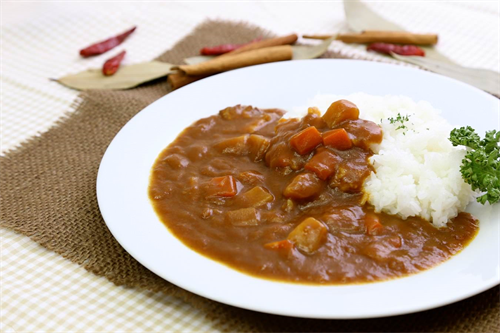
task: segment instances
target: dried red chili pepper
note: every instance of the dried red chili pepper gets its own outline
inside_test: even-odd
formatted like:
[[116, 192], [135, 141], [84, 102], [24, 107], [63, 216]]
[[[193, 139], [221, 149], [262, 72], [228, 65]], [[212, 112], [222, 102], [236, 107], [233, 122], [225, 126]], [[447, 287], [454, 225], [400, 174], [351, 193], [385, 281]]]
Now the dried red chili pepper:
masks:
[[260, 36], [259, 38], [256, 39], [248, 43], [240, 44], [223, 44], [211, 47], [205, 47], [200, 50], [200, 54], [203, 55], [219, 55], [227, 53], [235, 50], [241, 47], [261, 40]]
[[105, 62], [102, 69], [102, 73], [106, 76], [109, 76], [115, 74], [119, 68], [122, 61], [126, 53], [126, 51], [122, 51], [117, 55], [116, 56], [109, 59]]
[[209, 47], [205, 47], [200, 50], [200, 54], [203, 55], [219, 55], [230, 52], [244, 45], [240, 44], [222, 44], [217, 46]]
[[425, 56], [425, 51], [417, 46], [413, 45], [400, 45], [384, 43], [373, 43], [367, 46], [367, 50], [386, 54], [390, 54], [392, 52], [400, 55], [409, 56]]
[[137, 27], [135, 25], [134, 27], [121, 34], [118, 35], [91, 45], [84, 49], [80, 50], [80, 55], [83, 57], [88, 57], [101, 54], [106, 52], [119, 45], [131, 34], [135, 31]]

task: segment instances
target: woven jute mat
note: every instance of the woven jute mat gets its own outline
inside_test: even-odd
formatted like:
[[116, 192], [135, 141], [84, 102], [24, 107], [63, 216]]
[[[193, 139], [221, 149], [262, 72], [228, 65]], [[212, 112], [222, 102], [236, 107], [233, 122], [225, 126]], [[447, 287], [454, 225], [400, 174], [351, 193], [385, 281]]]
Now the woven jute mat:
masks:
[[[105, 277], [117, 285], [163, 293], [173, 295], [198, 308], [225, 330], [242, 332], [367, 331], [400, 332], [405, 331], [424, 332], [500, 332], [499, 287], [494, 288], [466, 300], [433, 310], [408, 315], [386, 318], [362, 320], [317, 320], [293, 318], [264, 314], [223, 305], [198, 296], [179, 288], [160, 278], [145, 268], [128, 254], [111, 235], [102, 218], [97, 204], [95, 182], [100, 161], [109, 143], [125, 123], [145, 107], [171, 91], [164, 79], [127, 91], [90, 91], [81, 94], [75, 104], [76, 110], [68, 114], [45, 133], [29, 140], [13, 151], [0, 158], [0, 225], [25, 235], [43, 246], [84, 267], [94, 274]], [[271, 37], [270, 33], [254, 26], [239, 23], [209, 21], [201, 25], [169, 51], [160, 56], [159, 60], [171, 63], [181, 63], [184, 58], [195, 55], [202, 46], [226, 43], [240, 43], [260, 37]], [[340, 58], [340, 54], [328, 53], [325, 57]]]

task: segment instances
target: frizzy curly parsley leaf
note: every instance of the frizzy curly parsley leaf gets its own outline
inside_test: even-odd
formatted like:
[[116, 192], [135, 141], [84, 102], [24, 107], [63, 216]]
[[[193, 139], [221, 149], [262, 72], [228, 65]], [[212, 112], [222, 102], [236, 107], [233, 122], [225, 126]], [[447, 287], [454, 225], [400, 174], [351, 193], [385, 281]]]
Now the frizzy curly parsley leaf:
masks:
[[473, 128], [469, 126], [465, 127], [462, 127], [458, 129], [456, 128], [451, 131], [450, 136], [450, 140], [454, 146], [460, 145], [475, 149], [479, 146], [480, 142], [480, 138]]
[[486, 132], [485, 137], [482, 141], [479, 136], [472, 127], [468, 126], [452, 130], [449, 139], [454, 146], [462, 145], [469, 148], [462, 162], [461, 169], [462, 177], [466, 183], [470, 184], [473, 190], [478, 190], [484, 193], [476, 200], [484, 205], [487, 202], [493, 204], [500, 201], [500, 148], [499, 144], [500, 138], [500, 132], [495, 130]]

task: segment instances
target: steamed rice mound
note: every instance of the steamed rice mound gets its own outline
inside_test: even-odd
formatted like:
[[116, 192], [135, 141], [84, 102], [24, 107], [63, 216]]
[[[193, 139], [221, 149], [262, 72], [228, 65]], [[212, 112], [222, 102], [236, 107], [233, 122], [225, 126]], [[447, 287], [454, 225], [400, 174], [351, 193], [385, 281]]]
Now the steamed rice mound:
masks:
[[[460, 171], [461, 162], [465, 154], [465, 149], [452, 146], [448, 139], [450, 131], [454, 128], [426, 101], [416, 102], [405, 96], [375, 96], [360, 93], [347, 96], [317, 95], [308, 104], [316, 106], [321, 110], [326, 110], [332, 102], [343, 98], [355, 103], [360, 111], [360, 118], [370, 120], [380, 125], [384, 134], [382, 144], [372, 147], [374, 154], [370, 160], [376, 172], [371, 174], [364, 183], [364, 190], [369, 196], [368, 202], [373, 205], [376, 212], [384, 212], [394, 215], [398, 215], [405, 219], [410, 216], [418, 216], [430, 221], [437, 227], [445, 226], [448, 221], [464, 209], [474, 196], [471, 187], [463, 181]], [[398, 113], [402, 116], [409, 116], [409, 121], [391, 123], [390, 118], [397, 119]], [[402, 125], [406, 127], [397, 129]]]

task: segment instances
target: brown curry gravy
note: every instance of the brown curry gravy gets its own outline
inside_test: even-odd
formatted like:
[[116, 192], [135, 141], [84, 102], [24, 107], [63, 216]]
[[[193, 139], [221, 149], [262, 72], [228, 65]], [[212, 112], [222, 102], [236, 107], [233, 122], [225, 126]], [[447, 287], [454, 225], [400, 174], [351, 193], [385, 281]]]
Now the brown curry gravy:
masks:
[[[444, 228], [438, 229], [420, 218], [403, 219], [382, 213], [375, 213], [361, 193], [361, 185], [372, 169], [367, 160], [371, 153], [366, 146], [378, 140], [376, 131], [368, 121], [345, 121], [336, 127], [346, 129], [355, 145], [350, 149], [342, 151], [321, 145], [309, 154], [299, 155], [290, 148], [290, 137], [305, 128], [313, 125], [322, 133], [331, 129], [315, 111], [300, 120], [278, 121], [284, 112], [276, 109], [263, 110], [238, 105], [223, 110], [217, 115], [202, 119], [185, 129], [157, 158], [150, 177], [149, 195], [157, 215], [175, 236], [193, 250], [247, 274], [275, 280], [314, 284], [338, 284], [370, 282], [399, 277], [425, 270], [446, 260], [464, 248], [478, 232], [478, 221], [468, 213], [461, 213]], [[296, 246], [269, 246], [270, 243], [283, 241], [301, 222], [310, 217], [317, 219], [327, 230], [318, 249], [308, 252]], [[249, 207], [242, 195], [258, 185], [272, 195], [272, 201], [254, 208], [255, 218], [248, 223], [231, 220], [227, 213]], [[339, 157], [335, 173], [326, 180], [318, 180], [314, 173], [304, 169], [304, 165], [321, 150], [327, 150]], [[316, 177], [316, 193], [308, 198], [284, 198], [283, 191], [299, 173]], [[251, 133], [269, 139], [266, 154], [228, 149], [226, 143], [239, 145], [231, 140]], [[237, 195], [230, 197], [213, 196], [207, 187], [212, 179], [230, 175], [236, 181]], [[377, 219], [384, 227], [371, 234], [367, 231], [366, 219]], [[345, 167], [340, 173], [339, 164]]]

